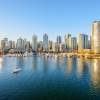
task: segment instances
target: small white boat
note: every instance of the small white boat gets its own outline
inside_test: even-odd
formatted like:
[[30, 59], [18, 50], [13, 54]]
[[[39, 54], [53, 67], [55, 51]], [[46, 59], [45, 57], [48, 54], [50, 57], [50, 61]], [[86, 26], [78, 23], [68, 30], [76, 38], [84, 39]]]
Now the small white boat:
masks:
[[13, 69], [13, 73], [17, 73], [21, 71], [21, 70], [22, 69], [17, 67]]

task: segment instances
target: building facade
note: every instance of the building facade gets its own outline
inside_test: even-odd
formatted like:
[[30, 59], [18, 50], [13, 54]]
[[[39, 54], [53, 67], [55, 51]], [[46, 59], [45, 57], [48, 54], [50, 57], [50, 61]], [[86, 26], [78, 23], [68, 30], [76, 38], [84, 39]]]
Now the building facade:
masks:
[[77, 38], [76, 37], [72, 37], [71, 40], [71, 47], [72, 51], [77, 50]]
[[100, 21], [94, 21], [92, 25], [92, 36], [91, 39], [92, 37], [91, 43], [92, 41], [91, 46], [94, 53], [100, 53]]
[[89, 42], [88, 44], [89, 41], [88, 40], [88, 35], [82, 34], [80, 33], [78, 37], [78, 51], [80, 51], [80, 52], [85, 49], [88, 49]]
[[32, 49], [33, 51], [37, 51], [37, 47], [38, 43], [37, 40], [37, 36], [35, 35], [33, 35], [32, 40]]
[[24, 48], [24, 40], [22, 38], [18, 38], [17, 40], [16, 47], [18, 50], [22, 51]]
[[43, 50], [44, 52], [48, 52], [48, 35], [45, 33], [43, 36]]

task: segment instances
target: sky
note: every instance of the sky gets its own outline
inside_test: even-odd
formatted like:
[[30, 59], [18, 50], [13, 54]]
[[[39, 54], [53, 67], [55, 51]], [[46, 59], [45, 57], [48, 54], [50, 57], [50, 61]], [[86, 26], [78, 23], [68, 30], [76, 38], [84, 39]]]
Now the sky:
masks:
[[72, 35], [77, 37], [79, 32], [84, 33], [90, 35], [91, 31], [91, 26], [93, 21], [95, 20], [99, 20], [100, 18], [100, 0], [0, 0], [0, 38], [8, 37], [9, 39], [14, 40], [15, 40], [20, 37], [25, 38], [27, 38], [27, 40], [31, 40], [33, 34], [35, 34], [38, 36], [38, 40], [42, 40], [44, 32], [45, 33], [47, 33], [49, 37], [49, 40], [51, 40], [55, 41], [57, 36], [57, 35], [61, 35], [63, 39], [66, 33], [71, 33]]

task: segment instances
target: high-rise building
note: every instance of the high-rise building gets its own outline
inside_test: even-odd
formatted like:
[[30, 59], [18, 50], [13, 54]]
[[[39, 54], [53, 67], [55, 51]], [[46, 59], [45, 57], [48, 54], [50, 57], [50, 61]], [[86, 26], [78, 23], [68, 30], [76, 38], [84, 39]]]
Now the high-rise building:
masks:
[[23, 49], [26, 50], [27, 40], [25, 39], [23, 39]]
[[89, 48], [89, 44], [88, 35], [85, 34], [84, 37], [84, 41], [85, 43], [84, 48], [87, 49]]
[[84, 49], [84, 34], [79, 34], [78, 39], [78, 51], [80, 51]]
[[71, 40], [71, 47], [72, 51], [75, 50], [77, 50], [77, 38], [76, 37], [72, 37]]
[[7, 43], [9, 43], [8, 48], [10, 48], [11, 50], [12, 46], [12, 40], [11, 40]]
[[67, 51], [70, 51], [71, 49], [71, 34], [67, 33], [69, 34], [65, 35], [65, 42]]
[[57, 36], [57, 44], [61, 44], [62, 41], [61, 36]]
[[43, 51], [48, 52], [48, 35], [45, 33], [43, 36]]
[[92, 25], [92, 44], [91, 42], [92, 49], [94, 52], [95, 53], [100, 53], [100, 21], [94, 21]]
[[12, 47], [13, 49], [16, 48], [15, 41], [12, 41]]
[[5, 40], [1, 40], [0, 43], [0, 49], [6, 48], [5, 47]]
[[62, 43], [62, 52], [65, 52], [66, 50], [66, 44], [64, 43]]
[[83, 34], [79, 34], [78, 39], [78, 50], [80, 51], [84, 49], [88, 49], [88, 43], [89, 45], [88, 41], [89, 43], [88, 39], [88, 35]]
[[92, 36], [90, 36], [90, 47], [92, 50]]
[[28, 41], [26, 41], [25, 46], [25, 50], [28, 51], [30, 50], [30, 42]]
[[7, 49], [11, 48], [12, 42], [13, 41], [8, 41], [8, 38], [4, 38], [3, 41], [2, 39], [0, 45], [1, 43], [1, 49]]
[[4, 40], [6, 43], [8, 40], [8, 38], [5, 37]]
[[18, 50], [23, 50], [24, 48], [22, 47], [24, 47], [23, 43], [24, 45], [24, 42], [22, 38], [18, 38], [17, 41], [16, 46]]
[[38, 46], [37, 40], [37, 36], [35, 35], [33, 35], [32, 40], [32, 49], [33, 51], [37, 51], [37, 44]]
[[39, 41], [38, 44], [38, 51], [43, 51], [43, 41]]
[[5, 43], [5, 47], [3, 48], [8, 48], [9, 46], [8, 38], [4, 38]]
[[48, 50], [51, 51], [52, 51], [52, 46], [53, 42], [51, 41], [49, 41], [48, 44]]
[[54, 41], [52, 44], [52, 51], [55, 52], [56, 52], [56, 43]]
[[57, 47], [57, 52], [61, 51], [61, 45], [62, 41], [61, 36], [57, 36], [57, 42], [56, 40], [57, 45], [56, 49]]
[[68, 51], [71, 52], [72, 50], [72, 37], [70, 36], [68, 40]]

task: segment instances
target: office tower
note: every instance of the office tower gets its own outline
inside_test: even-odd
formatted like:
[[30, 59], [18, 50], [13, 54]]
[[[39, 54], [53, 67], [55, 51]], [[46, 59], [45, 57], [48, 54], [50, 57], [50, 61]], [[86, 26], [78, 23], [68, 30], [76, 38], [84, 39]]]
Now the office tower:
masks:
[[71, 37], [71, 34], [69, 33], [65, 35], [65, 43], [67, 43], [69, 37]]
[[48, 50], [51, 51], [52, 51], [52, 46], [53, 42], [51, 41], [49, 41], [48, 44]]
[[25, 46], [25, 50], [28, 51], [30, 50], [30, 42], [28, 41], [26, 41]]
[[57, 52], [61, 51], [61, 45], [62, 41], [61, 36], [57, 36], [57, 42], [56, 40], [57, 46]]
[[8, 38], [5, 37], [4, 40], [6, 43], [8, 40]]
[[62, 43], [62, 51], [65, 52], [66, 50], [66, 44], [64, 43]]
[[16, 48], [15, 41], [12, 41], [12, 47], [13, 49]]
[[3, 41], [2, 39], [0, 45], [1, 43], [1, 49], [9, 49], [10, 47], [10, 41], [9, 43], [8, 38], [4, 38]]
[[72, 37], [70, 35], [68, 43], [68, 51], [71, 52], [72, 50]]
[[88, 35], [84, 35], [84, 41], [85, 43], [84, 48], [86, 49], [90, 48], [88, 47], [89, 45]]
[[5, 48], [8, 49], [9, 47], [9, 41], [6, 41], [5, 44]]
[[23, 43], [24, 45], [24, 42], [22, 38], [18, 38], [17, 41], [16, 46], [18, 50], [23, 50], [24, 48], [22, 47], [24, 47]]
[[71, 40], [71, 47], [72, 51], [75, 50], [77, 50], [77, 38], [76, 37], [72, 37]]
[[67, 51], [70, 51], [71, 49], [71, 34], [67, 33], [69, 34], [65, 35], [65, 42]]
[[59, 46], [56, 41], [55, 46], [55, 51], [57, 52], [61, 51], [57, 48], [59, 48]]
[[84, 49], [84, 34], [79, 34], [78, 39], [78, 50], [80, 51]]
[[5, 40], [1, 40], [0, 43], [0, 49], [6, 48], [5, 47]]
[[62, 41], [61, 36], [57, 36], [57, 44], [61, 44]]
[[95, 53], [100, 53], [100, 21], [94, 21], [92, 25], [92, 38], [91, 36], [92, 40], [92, 44], [91, 42], [92, 49], [94, 52]]
[[33, 51], [37, 51], [37, 43], [38, 45], [37, 40], [37, 36], [35, 35], [33, 35], [32, 40], [32, 49]]
[[92, 36], [90, 36], [90, 46], [92, 50]]
[[27, 40], [25, 39], [23, 39], [23, 49], [26, 50], [26, 48]]
[[41, 41], [38, 42], [38, 48], [37, 46], [38, 50], [39, 51], [43, 51], [43, 42]]
[[43, 50], [44, 52], [48, 52], [48, 35], [45, 33], [43, 36]]
[[78, 39], [78, 50], [80, 51], [84, 49], [88, 49], [88, 36], [84, 34], [79, 34]]
[[12, 46], [12, 41], [11, 40], [7, 43], [9, 43], [8, 45], [8, 49], [9, 47], [11, 50]]
[[54, 41], [52, 44], [52, 51], [55, 52], [56, 52], [56, 43]]
[[5, 43], [5, 47], [3, 47], [7, 49], [9, 46], [8, 38], [4, 38]]
[[29, 51], [30, 47], [30, 43], [31, 42], [27, 41], [27, 39], [23, 39], [23, 48], [25, 51]]
[[88, 40], [88, 48], [91, 49], [91, 40]]
[[[64, 52], [66, 50], [66, 46], [65, 43], [61, 43], [59, 46], [59, 52]], [[56, 50], [57, 50], [57, 49], [56, 48]]]

